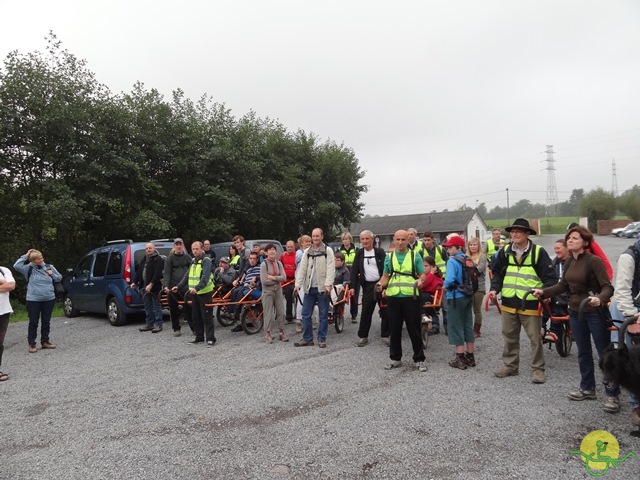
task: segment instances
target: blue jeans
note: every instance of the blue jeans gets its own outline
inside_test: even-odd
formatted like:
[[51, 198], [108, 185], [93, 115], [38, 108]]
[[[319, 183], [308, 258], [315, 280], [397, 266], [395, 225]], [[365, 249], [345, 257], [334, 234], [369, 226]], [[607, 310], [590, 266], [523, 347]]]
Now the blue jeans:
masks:
[[307, 341], [313, 341], [312, 315], [314, 305], [317, 304], [319, 312], [319, 321], [317, 337], [319, 341], [326, 341], [328, 330], [328, 302], [329, 298], [324, 290], [320, 291], [317, 288], [313, 287], [304, 295], [302, 312], [303, 334], [303, 339]]
[[[595, 378], [593, 354], [592, 350], [591, 339], [592, 337], [597, 350], [599, 357], [610, 344], [610, 333], [600, 315], [596, 312], [585, 312], [583, 320], [578, 320], [578, 312], [570, 309], [569, 311], [573, 340], [574, 338], [578, 351], [578, 360], [581, 377], [580, 388], [583, 390], [595, 390]], [[607, 396], [618, 396], [620, 393], [620, 388], [616, 385], [611, 387], [605, 386], [605, 392]]]
[[[610, 306], [611, 315], [615, 325], [619, 327], [621, 326], [625, 319], [623, 315], [617, 307], [617, 301], [613, 301]], [[638, 397], [634, 394], [630, 392], [630, 398], [629, 402], [634, 408], [640, 405]], [[617, 343], [619, 338], [618, 331], [612, 331], [611, 334], [611, 341]], [[631, 339], [628, 335], [625, 342], [630, 349], [632, 345]]]
[[147, 327], [155, 326], [161, 328], [163, 323], [162, 310], [162, 306], [158, 297], [150, 293], [148, 293], [143, 296], [143, 300], [145, 312], [145, 317]]

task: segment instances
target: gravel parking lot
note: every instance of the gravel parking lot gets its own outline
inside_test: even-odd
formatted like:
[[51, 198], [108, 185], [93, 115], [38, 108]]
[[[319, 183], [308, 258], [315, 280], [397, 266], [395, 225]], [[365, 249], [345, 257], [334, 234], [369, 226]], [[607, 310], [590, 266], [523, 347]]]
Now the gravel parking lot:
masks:
[[[370, 346], [355, 348], [357, 326], [347, 322], [344, 333], [337, 334], [331, 325], [327, 348], [293, 348], [293, 342], [265, 345], [261, 335], [249, 336], [216, 325], [217, 345], [211, 349], [186, 344], [191, 336], [172, 337], [170, 325], [160, 334], [138, 333], [139, 323], [113, 328], [103, 316], [54, 319], [51, 339], [59, 345], [56, 350], [27, 353], [26, 323], [11, 324], [7, 336], [3, 370], [11, 374], [11, 380], [1, 383], [2, 428], [0, 432], [0, 478], [13, 479], [182, 478], [197, 479], [344, 478], [559, 479], [591, 478], [579, 457], [568, 452], [579, 449], [584, 436], [594, 430], [606, 430], [618, 438], [621, 456], [632, 450], [639, 455], [606, 472], [605, 478], [628, 479], [640, 477], [640, 439], [632, 437], [627, 392], [623, 393], [623, 411], [615, 416], [602, 412], [603, 389], [597, 401], [570, 402], [565, 395], [579, 383], [575, 346], [568, 358], [562, 358], [553, 350], [546, 350], [547, 382], [542, 385], [531, 384], [528, 340], [522, 335], [520, 376], [498, 379], [492, 373], [501, 366], [502, 343], [498, 313], [494, 309], [486, 314], [481, 338], [476, 342], [478, 367], [462, 372], [446, 365], [453, 353], [445, 335], [432, 336], [427, 354], [428, 371], [420, 374], [411, 361], [411, 348], [405, 331], [403, 368], [391, 371], [383, 370], [389, 351], [379, 342], [379, 322], [374, 322]], [[631, 240], [597, 238], [613, 262]], [[545, 247], [551, 247], [556, 235], [535, 240]], [[288, 326], [290, 336], [294, 339], [293, 326]]]

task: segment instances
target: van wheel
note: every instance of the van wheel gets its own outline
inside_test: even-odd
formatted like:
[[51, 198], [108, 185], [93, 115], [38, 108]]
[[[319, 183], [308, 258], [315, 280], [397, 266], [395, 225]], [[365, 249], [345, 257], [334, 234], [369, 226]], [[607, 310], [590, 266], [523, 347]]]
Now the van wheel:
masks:
[[108, 302], [107, 307], [107, 313], [109, 321], [113, 326], [123, 326], [126, 322], [126, 316], [122, 312], [115, 298], [111, 298]]
[[79, 315], [79, 312], [75, 307], [69, 295], [68, 294], [64, 296], [63, 306], [64, 312], [66, 317], [71, 318], [75, 317]]

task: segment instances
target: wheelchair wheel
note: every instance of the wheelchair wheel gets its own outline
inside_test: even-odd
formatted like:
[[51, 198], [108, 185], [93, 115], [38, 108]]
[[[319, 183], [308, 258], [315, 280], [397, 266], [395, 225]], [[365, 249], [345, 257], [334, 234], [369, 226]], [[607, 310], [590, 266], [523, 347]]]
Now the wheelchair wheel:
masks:
[[566, 357], [570, 352], [572, 345], [572, 336], [566, 325], [563, 326], [556, 344], [556, 349], [558, 353], [561, 357]]
[[334, 327], [337, 333], [341, 333], [343, 331], [344, 327], [344, 317], [343, 312], [341, 313], [335, 313], [333, 317], [334, 322]]
[[227, 305], [219, 305], [216, 309], [216, 317], [218, 321], [221, 325], [225, 327], [233, 325], [236, 322], [232, 318]]
[[261, 304], [260, 304], [243, 307], [240, 317], [241, 326], [244, 332], [249, 335], [255, 334], [261, 331], [263, 326], [263, 310]]
[[423, 346], [423, 350], [427, 350], [428, 342], [429, 338], [428, 331], [431, 325], [431, 323], [422, 323], [421, 326], [422, 338]]

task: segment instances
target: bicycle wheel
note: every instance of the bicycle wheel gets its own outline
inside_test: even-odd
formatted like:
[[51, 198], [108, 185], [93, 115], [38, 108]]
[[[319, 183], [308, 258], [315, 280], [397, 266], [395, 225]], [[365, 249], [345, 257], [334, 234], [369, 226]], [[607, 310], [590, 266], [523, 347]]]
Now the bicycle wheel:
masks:
[[567, 357], [571, 349], [572, 343], [572, 337], [570, 332], [566, 324], [563, 324], [559, 335], [556, 344], [556, 349], [558, 353], [561, 357]]
[[247, 306], [243, 307], [240, 317], [241, 327], [246, 334], [251, 335], [259, 333], [263, 326], [263, 310], [261, 305], [255, 305], [251, 306]]
[[341, 333], [343, 331], [344, 327], [344, 317], [343, 312], [339, 312], [341, 313], [336, 313], [333, 318], [334, 320], [334, 327], [337, 333]]
[[216, 317], [218, 321], [221, 325], [225, 327], [233, 325], [235, 322], [232, 317], [229, 311], [229, 306], [225, 305], [218, 305], [216, 309]]

